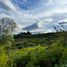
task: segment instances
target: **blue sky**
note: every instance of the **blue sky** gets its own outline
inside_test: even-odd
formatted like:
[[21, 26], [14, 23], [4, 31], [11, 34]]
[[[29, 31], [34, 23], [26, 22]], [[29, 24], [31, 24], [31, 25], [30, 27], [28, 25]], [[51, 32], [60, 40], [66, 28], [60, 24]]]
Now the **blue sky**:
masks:
[[40, 6], [39, 2], [40, 4], [40, 0], [27, 0], [29, 1], [25, 0], [12, 0], [13, 4], [17, 5], [18, 7], [24, 10], [28, 10], [35, 9], [39, 6]]
[[34, 23], [38, 23], [40, 27], [41, 26], [43, 28], [45, 24], [46, 23], [50, 24], [57, 23], [60, 21], [67, 21], [67, 0], [0, 0], [0, 18], [5, 17], [6, 17], [6, 16], [14, 19], [17, 23], [20, 28], [30, 25]]

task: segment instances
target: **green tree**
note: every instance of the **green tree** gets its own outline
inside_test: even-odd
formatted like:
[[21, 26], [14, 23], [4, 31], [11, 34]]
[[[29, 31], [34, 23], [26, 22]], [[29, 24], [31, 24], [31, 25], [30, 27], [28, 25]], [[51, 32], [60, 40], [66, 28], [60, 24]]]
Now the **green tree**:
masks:
[[[16, 24], [14, 20], [9, 18], [3, 18], [1, 19], [0, 20], [0, 42], [2, 42], [3, 44], [7, 43], [11, 44], [11, 41], [13, 41], [13, 34], [15, 30], [16, 26]], [[0, 43], [0, 44], [1, 44], [2, 43]]]

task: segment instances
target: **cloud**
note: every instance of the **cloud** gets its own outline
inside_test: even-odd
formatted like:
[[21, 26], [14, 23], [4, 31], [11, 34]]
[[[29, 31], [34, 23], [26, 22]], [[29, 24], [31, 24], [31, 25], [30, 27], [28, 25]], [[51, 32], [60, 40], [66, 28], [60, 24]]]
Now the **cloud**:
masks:
[[7, 0], [3, 1], [5, 0], [0, 0], [0, 7], [1, 7], [6, 10], [15, 10], [15, 6], [9, 1], [11, 0]]
[[66, 22], [67, 24], [67, 18], [63, 18], [65, 19], [58, 21], [61, 22]]
[[[31, 14], [28, 14], [27, 12], [25, 12], [18, 9], [19, 8], [14, 5], [10, 0], [7, 0], [4, 2], [4, 0], [0, 0], [0, 2], [1, 3], [0, 6], [2, 9], [0, 11], [1, 14], [0, 17], [4, 17], [7, 16], [7, 17], [11, 17], [11, 18], [15, 19], [16, 22], [17, 22], [19, 25], [25, 26], [25, 25], [30, 24], [31, 22], [34, 18]], [[30, 22], [30, 23], [29, 22]]]
[[45, 23], [50, 23], [48, 24], [52, 23], [56, 23], [61, 20], [65, 19], [67, 16], [67, 0], [33, 0], [35, 1], [29, 0], [7, 0], [3, 1], [5, 0], [0, 0], [0, 19], [2, 17], [6, 17], [6, 16], [14, 19], [21, 28], [32, 24], [32, 23], [36, 23], [35, 22], [39, 24], [39, 26], [44, 27]]

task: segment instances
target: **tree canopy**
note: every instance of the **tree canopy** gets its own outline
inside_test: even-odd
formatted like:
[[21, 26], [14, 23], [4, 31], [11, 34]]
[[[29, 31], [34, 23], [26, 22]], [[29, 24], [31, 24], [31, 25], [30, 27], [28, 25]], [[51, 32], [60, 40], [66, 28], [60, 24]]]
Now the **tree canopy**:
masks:
[[12, 35], [12, 34], [16, 27], [16, 23], [13, 19], [7, 18], [4, 18], [0, 19], [0, 35], [2, 39], [2, 36], [7, 35], [5, 36], [11, 35]]

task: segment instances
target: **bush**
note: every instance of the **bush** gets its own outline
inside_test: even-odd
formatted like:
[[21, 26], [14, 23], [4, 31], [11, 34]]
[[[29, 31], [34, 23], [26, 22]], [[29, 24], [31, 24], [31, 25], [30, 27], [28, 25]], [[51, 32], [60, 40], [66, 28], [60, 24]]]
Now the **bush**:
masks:
[[67, 55], [67, 49], [64, 47], [62, 47], [64, 46], [59, 43], [55, 44], [53, 44], [53, 45], [48, 47], [44, 46], [39, 46], [33, 47], [25, 48], [18, 50], [17, 50], [13, 53], [12, 51], [10, 54], [10, 60], [13, 60], [9, 63], [13, 64], [12, 67], [62, 67], [62, 65], [66, 65], [67, 57], [66, 59]]

